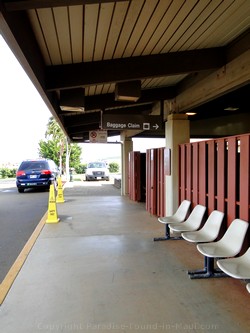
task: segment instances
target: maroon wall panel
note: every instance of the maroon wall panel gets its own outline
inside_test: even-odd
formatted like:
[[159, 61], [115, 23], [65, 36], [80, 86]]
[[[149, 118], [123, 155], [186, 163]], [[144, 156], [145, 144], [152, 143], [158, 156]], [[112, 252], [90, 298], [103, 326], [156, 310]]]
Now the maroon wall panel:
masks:
[[180, 194], [179, 198], [179, 202], [183, 201], [185, 197], [186, 185], [186, 176], [185, 172], [186, 166], [186, 158], [185, 149], [185, 145], [181, 145], [180, 147], [179, 154], [179, 161], [181, 161], [180, 167], [179, 178]]
[[193, 205], [195, 205], [199, 203], [198, 193], [199, 189], [198, 184], [198, 170], [199, 172], [198, 163], [198, 143], [194, 143], [193, 146], [193, 161], [192, 178], [192, 188], [193, 196], [192, 201]]
[[165, 165], [164, 154], [165, 148], [158, 148], [157, 151], [157, 216], [165, 216]]
[[146, 160], [147, 162], [147, 166], [146, 170], [147, 174], [146, 179], [147, 179], [146, 188], [146, 208], [151, 214], [156, 215], [157, 213], [157, 149], [151, 149], [147, 150], [147, 156]]
[[208, 214], [209, 214], [214, 210], [216, 209], [215, 202], [215, 188], [216, 180], [215, 176], [216, 172], [215, 167], [215, 156], [216, 158], [215, 151], [215, 145], [216, 145], [214, 140], [210, 140], [209, 142], [208, 140], [208, 176], [207, 183], [208, 189], [207, 187], [208, 197], [207, 204], [208, 210]]
[[185, 144], [180, 145], [179, 152], [180, 161], [179, 170], [180, 181], [179, 186], [179, 196], [180, 200], [187, 199], [191, 200], [193, 206], [200, 204], [206, 205], [209, 213], [216, 209], [225, 213], [225, 218], [228, 227], [235, 218], [240, 218], [249, 222], [250, 216], [250, 134], [244, 135], [231, 137]]
[[240, 205], [239, 216], [241, 219], [249, 221], [250, 217], [250, 170], [250, 136], [242, 136], [240, 142], [240, 177], [239, 182], [240, 186], [239, 195], [239, 203]]
[[151, 186], [150, 183], [150, 150], [147, 150], [146, 153], [146, 210], [150, 212], [150, 198], [151, 194], [150, 187]]
[[206, 160], [206, 142], [204, 141], [200, 142], [199, 142], [198, 146], [199, 148], [198, 163], [199, 163], [198, 172], [198, 178], [199, 190], [198, 188], [199, 194], [199, 203], [202, 205], [206, 206], [206, 178], [207, 180], [206, 173], [207, 169]]
[[192, 146], [191, 144], [187, 144], [186, 147], [186, 199], [192, 201]]
[[134, 151], [129, 153], [129, 180], [128, 185], [129, 193], [129, 198], [134, 201], [145, 201], [145, 188], [144, 190], [145, 182], [145, 167], [146, 169], [145, 156], [143, 159], [143, 154], [144, 156], [146, 155], [139, 152]]
[[227, 219], [228, 225], [230, 224], [233, 219], [235, 219], [236, 215], [236, 169], [237, 161], [236, 157], [237, 141], [236, 137], [232, 137], [228, 139], [228, 159], [227, 168], [228, 172], [227, 185]]
[[225, 161], [226, 147], [224, 138], [217, 141], [217, 173], [216, 177], [217, 183], [217, 210], [224, 212], [225, 212], [225, 176], [227, 171], [225, 165]]

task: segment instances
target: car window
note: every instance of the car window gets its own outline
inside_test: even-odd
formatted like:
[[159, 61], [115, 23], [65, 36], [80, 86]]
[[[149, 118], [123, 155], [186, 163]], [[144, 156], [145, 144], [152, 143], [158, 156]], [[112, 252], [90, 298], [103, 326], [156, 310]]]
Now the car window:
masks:
[[93, 163], [89, 163], [88, 168], [106, 168], [106, 164], [102, 162], [97, 162]]
[[22, 163], [19, 169], [22, 170], [30, 170], [30, 169], [34, 170], [38, 170], [47, 169], [46, 163], [41, 161], [27, 161]]

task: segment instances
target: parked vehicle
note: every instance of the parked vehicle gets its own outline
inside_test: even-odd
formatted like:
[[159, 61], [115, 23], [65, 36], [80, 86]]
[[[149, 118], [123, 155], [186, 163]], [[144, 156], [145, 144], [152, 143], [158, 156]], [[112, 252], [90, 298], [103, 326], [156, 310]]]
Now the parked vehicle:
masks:
[[55, 162], [49, 159], [36, 159], [32, 160], [26, 160], [21, 163], [17, 171], [16, 176], [16, 185], [19, 193], [23, 193], [25, 189], [32, 188], [40, 188], [49, 189], [50, 185], [54, 182], [56, 182], [56, 180], [59, 175], [59, 170]]
[[95, 180], [104, 180], [109, 181], [109, 170], [107, 164], [104, 162], [99, 161], [97, 162], [92, 162], [87, 165], [86, 174], [85, 172], [86, 181]]

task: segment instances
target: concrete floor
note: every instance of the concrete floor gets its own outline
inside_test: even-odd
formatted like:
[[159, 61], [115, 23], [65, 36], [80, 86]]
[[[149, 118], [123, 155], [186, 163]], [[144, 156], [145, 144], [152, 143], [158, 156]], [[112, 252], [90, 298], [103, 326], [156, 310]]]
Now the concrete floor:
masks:
[[246, 282], [229, 278], [201, 280], [190, 280], [186, 273], [188, 269], [203, 267], [203, 258], [194, 245], [183, 240], [179, 241], [153, 242], [153, 238], [164, 233], [162, 226], [155, 217], [146, 212], [144, 203], [135, 203], [120, 195], [119, 190], [108, 184], [96, 182], [92, 183], [75, 182], [64, 190], [65, 203], [57, 205], [58, 215], [61, 220], [58, 224], [46, 224], [15, 281], [0, 309], [0, 331], [5, 333], [68, 332], [166, 332], [225, 332], [229, 333], [250, 332], [250, 323], [249, 308], [250, 296], [245, 287]]

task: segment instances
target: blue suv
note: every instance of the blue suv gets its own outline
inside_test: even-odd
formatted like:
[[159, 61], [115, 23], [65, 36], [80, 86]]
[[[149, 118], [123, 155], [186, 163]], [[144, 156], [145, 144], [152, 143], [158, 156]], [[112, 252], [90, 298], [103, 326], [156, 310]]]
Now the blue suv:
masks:
[[51, 183], [56, 182], [56, 180], [59, 175], [59, 170], [56, 164], [52, 160], [48, 159], [36, 159], [34, 160], [26, 160], [21, 163], [17, 171], [16, 176], [16, 185], [19, 193], [23, 193], [25, 189], [32, 188], [40, 188], [49, 189]]

